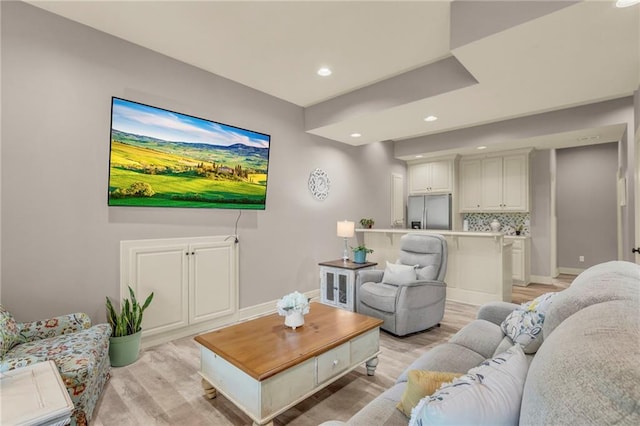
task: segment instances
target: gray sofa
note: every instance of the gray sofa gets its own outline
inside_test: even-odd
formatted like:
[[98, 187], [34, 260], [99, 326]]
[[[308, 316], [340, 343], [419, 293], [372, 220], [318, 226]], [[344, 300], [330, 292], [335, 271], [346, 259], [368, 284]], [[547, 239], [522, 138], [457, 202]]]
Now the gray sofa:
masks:
[[[640, 424], [640, 266], [629, 262], [613, 261], [594, 266], [580, 274], [569, 288], [557, 294], [547, 311], [542, 330], [543, 343], [535, 354], [526, 355], [530, 362], [521, 402], [519, 423], [523, 425], [554, 424], [588, 425]], [[409, 419], [396, 408], [406, 386], [408, 371], [414, 369], [465, 373], [471, 368], [511, 347], [514, 343], [502, 331], [500, 324], [519, 305], [503, 302], [493, 302], [481, 307], [475, 320], [468, 324], [448, 341], [428, 351], [410, 365], [398, 378], [395, 385], [380, 395], [352, 417], [347, 423], [332, 421], [322, 425], [407, 425]]]

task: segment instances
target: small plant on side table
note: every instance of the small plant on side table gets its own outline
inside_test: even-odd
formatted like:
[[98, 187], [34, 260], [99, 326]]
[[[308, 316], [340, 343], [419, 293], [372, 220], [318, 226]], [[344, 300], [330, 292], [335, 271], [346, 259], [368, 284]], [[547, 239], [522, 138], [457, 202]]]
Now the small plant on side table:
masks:
[[352, 250], [354, 255], [354, 263], [366, 263], [366, 255], [369, 253], [373, 253], [373, 249], [369, 249], [364, 245], [360, 245], [356, 247], [351, 247]]

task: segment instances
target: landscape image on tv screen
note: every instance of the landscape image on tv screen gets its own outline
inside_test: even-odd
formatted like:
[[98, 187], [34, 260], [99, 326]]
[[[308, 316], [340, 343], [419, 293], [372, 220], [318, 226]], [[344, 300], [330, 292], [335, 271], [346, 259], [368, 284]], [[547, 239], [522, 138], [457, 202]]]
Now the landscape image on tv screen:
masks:
[[112, 103], [109, 184], [108, 205], [115, 206], [208, 208], [243, 209], [265, 209], [270, 141], [268, 135], [114, 97]]

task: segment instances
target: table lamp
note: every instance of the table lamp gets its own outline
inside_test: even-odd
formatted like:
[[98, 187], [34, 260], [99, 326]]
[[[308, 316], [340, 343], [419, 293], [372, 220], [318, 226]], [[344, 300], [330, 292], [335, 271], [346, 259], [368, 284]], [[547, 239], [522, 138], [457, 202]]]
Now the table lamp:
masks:
[[337, 221], [337, 237], [344, 237], [344, 247], [342, 260], [346, 262], [349, 258], [349, 254], [347, 242], [347, 239], [354, 236], [355, 227], [355, 223], [351, 221], [343, 220], [345, 221]]

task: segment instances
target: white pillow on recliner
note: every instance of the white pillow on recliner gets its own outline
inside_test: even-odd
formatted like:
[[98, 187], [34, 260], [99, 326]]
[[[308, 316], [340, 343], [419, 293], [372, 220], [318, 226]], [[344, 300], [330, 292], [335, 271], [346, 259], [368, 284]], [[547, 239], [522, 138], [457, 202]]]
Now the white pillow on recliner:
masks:
[[399, 264], [391, 263], [387, 261], [386, 266], [383, 277], [382, 282], [388, 284], [398, 285], [412, 281], [416, 281], [416, 271], [414, 266]]

